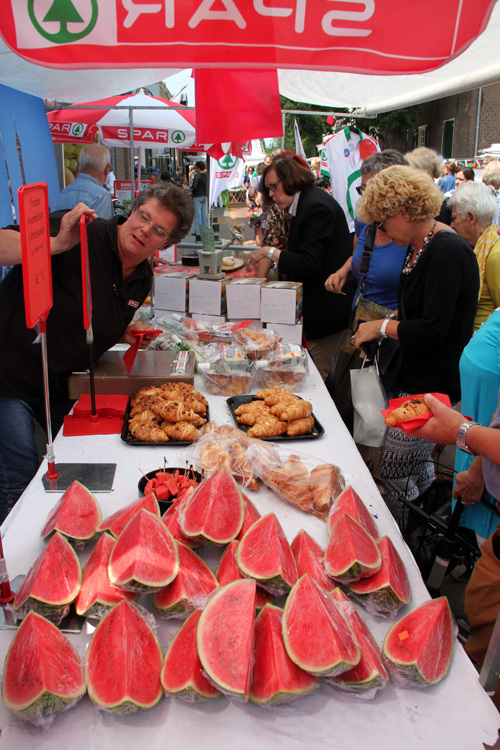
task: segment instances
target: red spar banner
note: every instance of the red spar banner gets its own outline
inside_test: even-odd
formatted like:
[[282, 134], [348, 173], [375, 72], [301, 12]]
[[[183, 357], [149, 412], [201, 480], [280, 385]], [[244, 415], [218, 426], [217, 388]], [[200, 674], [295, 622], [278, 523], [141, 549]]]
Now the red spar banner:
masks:
[[433, 70], [460, 53], [484, 30], [496, 0], [375, 0], [160, 0], [146, 3], [141, 0], [68, 0], [64, 2], [3, 0], [0, 18], [0, 33], [12, 50], [29, 61], [53, 68], [179, 67], [210, 68], [298, 68], [380, 74], [416, 73]]

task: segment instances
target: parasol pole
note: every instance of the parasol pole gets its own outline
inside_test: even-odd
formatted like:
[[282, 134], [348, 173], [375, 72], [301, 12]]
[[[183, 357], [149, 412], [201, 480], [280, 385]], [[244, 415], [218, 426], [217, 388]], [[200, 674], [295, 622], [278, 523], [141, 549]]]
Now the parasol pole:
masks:
[[134, 166], [134, 148], [133, 125], [133, 108], [129, 106], [129, 131], [130, 153], [130, 163], [131, 185], [131, 209], [133, 205], [135, 198], [135, 194], [134, 187], [135, 189]]
[[39, 322], [40, 328], [40, 333], [42, 357], [43, 384], [44, 390], [45, 412], [46, 418], [47, 440], [47, 449], [46, 456], [48, 465], [48, 469], [46, 475], [48, 480], [54, 480], [58, 478], [59, 474], [56, 469], [55, 462], [55, 456], [53, 448], [53, 441], [51, 421], [49, 388], [47, 348], [46, 337], [46, 321], [44, 317]]

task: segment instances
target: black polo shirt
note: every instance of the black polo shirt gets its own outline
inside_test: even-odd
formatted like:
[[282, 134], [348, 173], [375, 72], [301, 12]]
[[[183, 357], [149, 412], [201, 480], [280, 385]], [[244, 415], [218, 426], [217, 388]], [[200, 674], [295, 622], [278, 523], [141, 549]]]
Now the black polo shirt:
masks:
[[[120, 339], [138, 307], [143, 303], [151, 287], [152, 273], [148, 260], [143, 261], [124, 282], [122, 275], [122, 267], [117, 246], [117, 225], [125, 221], [125, 217], [117, 216], [108, 220], [96, 219], [88, 227], [89, 262], [93, 308], [92, 321], [94, 340], [94, 360], [96, 360]], [[79, 244], [66, 252], [52, 256], [52, 272], [53, 306], [47, 318], [47, 351], [50, 395], [52, 399], [68, 399], [67, 379], [70, 372], [86, 370], [89, 365], [89, 350], [83, 325], [83, 307], [80, 248]], [[0, 285], [0, 393], [5, 396], [35, 402], [43, 401], [43, 378], [40, 342], [36, 343], [37, 331], [26, 328], [22, 274], [22, 268], [19, 264], [11, 270]], [[62, 213], [50, 216], [50, 232], [53, 237], [57, 234]]]

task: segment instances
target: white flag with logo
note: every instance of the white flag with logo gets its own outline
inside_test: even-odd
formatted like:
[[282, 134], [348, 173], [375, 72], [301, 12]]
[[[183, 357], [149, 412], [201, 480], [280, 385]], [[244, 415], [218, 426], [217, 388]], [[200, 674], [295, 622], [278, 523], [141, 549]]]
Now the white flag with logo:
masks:
[[209, 202], [209, 207], [214, 206], [223, 191], [232, 187], [237, 187], [243, 183], [244, 173], [244, 161], [230, 154], [225, 154], [221, 159], [217, 160], [210, 157], [210, 179]]
[[295, 146], [295, 153], [299, 156], [306, 160], [306, 155], [303, 146], [298, 125], [296, 118], [294, 118], [294, 124]]
[[355, 188], [360, 185], [361, 179], [360, 167], [363, 161], [369, 156], [381, 150], [377, 141], [355, 127], [347, 127], [325, 140], [323, 150], [326, 154], [332, 195], [343, 208], [350, 231], [354, 232], [355, 205], [359, 196]]

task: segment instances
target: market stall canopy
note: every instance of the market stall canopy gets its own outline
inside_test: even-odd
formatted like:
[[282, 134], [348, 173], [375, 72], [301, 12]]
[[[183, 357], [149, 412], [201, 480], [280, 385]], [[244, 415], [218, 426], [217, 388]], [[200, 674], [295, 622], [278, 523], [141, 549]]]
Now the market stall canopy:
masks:
[[99, 132], [102, 142], [109, 147], [138, 147], [155, 148], [184, 146], [190, 146], [195, 140], [194, 112], [178, 104], [140, 92], [136, 94], [121, 96], [83, 103], [71, 107], [53, 111], [47, 114], [53, 142], [80, 142], [91, 128]]

